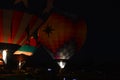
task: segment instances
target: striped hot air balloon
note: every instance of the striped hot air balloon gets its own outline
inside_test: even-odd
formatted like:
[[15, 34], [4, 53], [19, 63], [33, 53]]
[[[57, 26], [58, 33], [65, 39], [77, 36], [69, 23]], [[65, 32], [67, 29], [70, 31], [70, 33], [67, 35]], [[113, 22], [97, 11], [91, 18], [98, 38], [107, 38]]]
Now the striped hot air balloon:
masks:
[[83, 45], [85, 41], [86, 37], [87, 30], [87, 26], [85, 20], [81, 19], [79, 21], [75, 22], [68, 18], [64, 16], [57, 13], [52, 13], [48, 19], [45, 24], [42, 25], [39, 29], [39, 40], [41, 43], [50, 54], [55, 60], [59, 60], [58, 64], [62, 66], [61, 67], [62, 69], [65, 65], [66, 64], [60, 61], [63, 60], [68, 60], [73, 54], [77, 52], [77, 50], [81, 50], [80, 49]]
[[[37, 44], [34, 37], [33, 39], [32, 36], [34, 32], [43, 22], [44, 21], [37, 16], [33, 14], [28, 13], [23, 11], [19, 11], [10, 9], [0, 9], [0, 45], [4, 44], [2, 45], [4, 46], [0, 46], [0, 51], [8, 50], [10, 52], [6, 53], [3, 53], [7, 55], [3, 56], [5, 63], [8, 64], [6, 63], [10, 61], [6, 60], [8, 59], [8, 54], [9, 56], [9, 60], [11, 56], [12, 57], [14, 55], [10, 56], [12, 54], [13, 54], [14, 51], [18, 50], [16, 49], [19, 48], [21, 45], [23, 48], [23, 45], [28, 44], [31, 46], [36, 46]], [[32, 54], [32, 52], [25, 52], [23, 53], [23, 51], [22, 52], [18, 51], [19, 53], [19, 55], [17, 55], [16, 58], [19, 59], [19, 60], [21, 64], [19, 64], [21, 69], [22, 62], [21, 60], [25, 58], [21, 55], [20, 54], [25, 54], [28, 55], [29, 53]], [[18, 48], [16, 48], [15, 49], [11, 47], [14, 46]], [[7, 46], [10, 45], [9, 47]], [[20, 57], [17, 57], [18, 56]]]
[[[9, 43], [21, 45], [25, 44], [28, 37], [28, 35], [32, 35], [33, 32], [40, 26], [43, 21], [42, 19], [41, 19], [37, 16], [23, 12], [22, 11], [10, 10], [0, 9], [0, 43]], [[30, 36], [29, 37], [30, 39]]]

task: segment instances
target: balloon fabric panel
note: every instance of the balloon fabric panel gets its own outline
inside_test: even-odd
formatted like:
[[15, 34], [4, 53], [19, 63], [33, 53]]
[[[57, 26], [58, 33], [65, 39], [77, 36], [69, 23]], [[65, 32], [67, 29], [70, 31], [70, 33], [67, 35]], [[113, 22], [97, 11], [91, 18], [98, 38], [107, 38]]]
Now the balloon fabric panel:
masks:
[[26, 29], [28, 29], [30, 35], [29, 37], [30, 39], [30, 37], [33, 33], [43, 22], [44, 21], [37, 16], [26, 13], [21, 11], [11, 10], [4, 9], [0, 9], [0, 43], [9, 43], [21, 45], [25, 44], [27, 40], [28, 35], [27, 34]]
[[48, 19], [44, 25], [39, 29], [39, 37], [40, 35], [39, 39], [41, 43], [42, 43], [54, 53], [56, 53], [57, 49], [61, 46], [66, 42], [72, 38], [73, 33], [72, 29], [72, 25], [70, 21], [65, 19], [64, 17], [56, 14], [52, 14]]
[[87, 27], [87, 26], [84, 19], [79, 20], [75, 22], [64, 16], [57, 13], [52, 13], [48, 19], [39, 29], [39, 40], [45, 47], [55, 60], [56, 59], [69, 59], [73, 54], [78, 52], [83, 45], [86, 39]]

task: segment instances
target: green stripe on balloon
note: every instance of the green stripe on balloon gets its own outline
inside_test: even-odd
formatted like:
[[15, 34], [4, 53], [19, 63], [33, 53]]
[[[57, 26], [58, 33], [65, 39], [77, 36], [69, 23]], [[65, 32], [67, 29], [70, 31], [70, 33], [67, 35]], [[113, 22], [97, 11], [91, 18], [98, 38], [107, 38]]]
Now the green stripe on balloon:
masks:
[[18, 50], [21, 51], [30, 52], [34, 53], [36, 49], [34, 46], [26, 45], [21, 46]]

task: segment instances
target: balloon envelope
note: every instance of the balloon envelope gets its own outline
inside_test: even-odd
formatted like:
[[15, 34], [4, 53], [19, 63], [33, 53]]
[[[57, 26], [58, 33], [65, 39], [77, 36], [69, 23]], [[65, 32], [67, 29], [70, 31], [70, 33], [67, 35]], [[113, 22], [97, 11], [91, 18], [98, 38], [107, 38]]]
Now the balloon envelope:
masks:
[[23, 12], [24, 11], [9, 10], [4, 9], [0, 9], [0, 43], [8, 43], [21, 45], [25, 44], [29, 33], [30, 36], [31, 34], [32, 36], [32, 34], [41, 24], [43, 22], [42, 19], [41, 19], [37, 16]]
[[84, 43], [86, 38], [87, 28], [87, 27], [85, 22], [86, 21], [81, 19], [80, 21], [76, 22], [75, 22], [68, 18], [64, 16], [57, 13], [52, 13], [48, 19], [47, 19], [46, 23], [42, 25], [39, 29], [39, 40], [41, 43], [54, 59], [68, 59], [75, 53], [76, 53], [77, 50], [75, 49], [80, 49]]

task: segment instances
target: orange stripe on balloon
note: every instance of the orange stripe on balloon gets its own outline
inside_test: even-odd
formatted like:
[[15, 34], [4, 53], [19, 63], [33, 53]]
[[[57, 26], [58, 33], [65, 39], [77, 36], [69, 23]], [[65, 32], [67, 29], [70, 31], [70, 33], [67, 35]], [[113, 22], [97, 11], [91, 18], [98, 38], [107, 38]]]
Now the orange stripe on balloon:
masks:
[[16, 11], [13, 13], [12, 22], [12, 41], [14, 41], [15, 36], [19, 29], [22, 18], [24, 14], [25, 13], [21, 12]]
[[18, 31], [15, 36], [15, 39], [14, 40], [16, 44], [17, 42], [20, 37], [25, 31], [28, 26], [29, 22], [32, 17], [32, 15], [25, 13], [24, 14], [22, 17], [22, 19], [18, 29]]
[[12, 20], [13, 12], [12, 10], [3, 10], [3, 30], [4, 42], [7, 43], [11, 43], [10, 38], [11, 40], [11, 24]]
[[1, 9], [0, 12], [0, 42], [3, 42], [3, 14], [2, 16], [3, 13]]
[[20, 45], [21, 41], [22, 42], [26, 35], [25, 31], [18, 40], [17, 43], [18, 44]]

